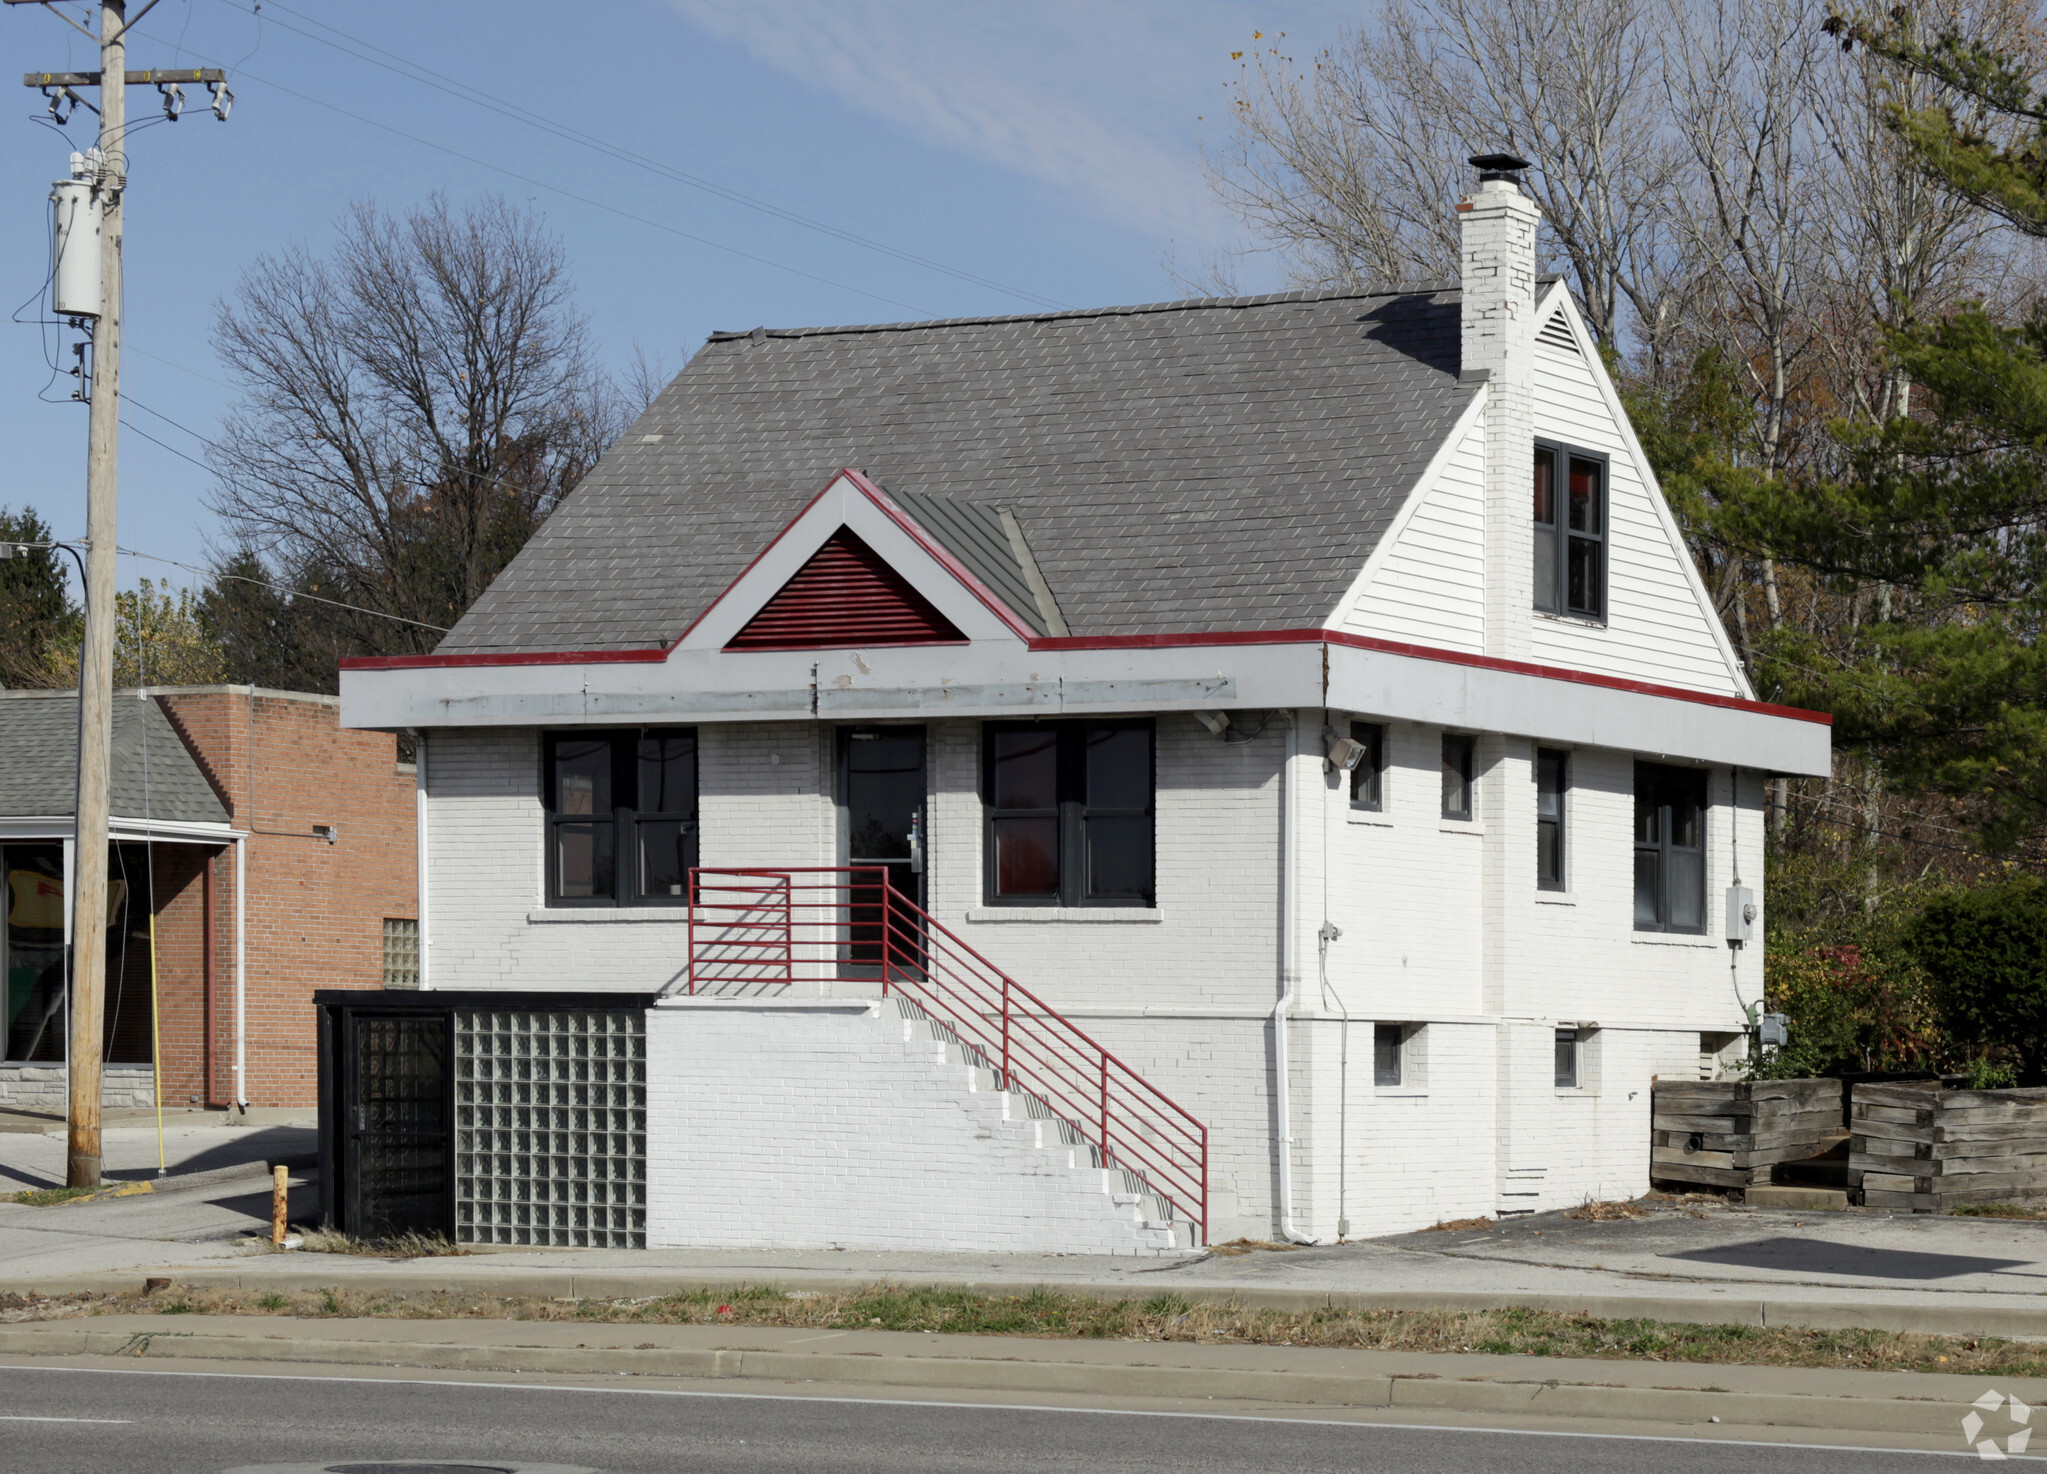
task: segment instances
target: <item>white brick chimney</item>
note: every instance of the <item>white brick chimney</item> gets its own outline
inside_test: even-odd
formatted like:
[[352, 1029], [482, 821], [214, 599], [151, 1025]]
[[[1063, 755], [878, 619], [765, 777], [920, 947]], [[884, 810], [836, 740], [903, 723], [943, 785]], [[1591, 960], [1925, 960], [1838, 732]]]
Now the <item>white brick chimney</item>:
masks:
[[1486, 653], [1507, 658], [1528, 658], [1533, 614], [1533, 553], [1532, 514], [1534, 317], [1538, 207], [1518, 186], [1518, 171], [1528, 164], [1509, 155], [1486, 155], [1470, 160], [1483, 171], [1477, 189], [1458, 205], [1461, 231], [1461, 370], [1467, 381], [1483, 376], [1487, 383], [1484, 417], [1486, 482]]

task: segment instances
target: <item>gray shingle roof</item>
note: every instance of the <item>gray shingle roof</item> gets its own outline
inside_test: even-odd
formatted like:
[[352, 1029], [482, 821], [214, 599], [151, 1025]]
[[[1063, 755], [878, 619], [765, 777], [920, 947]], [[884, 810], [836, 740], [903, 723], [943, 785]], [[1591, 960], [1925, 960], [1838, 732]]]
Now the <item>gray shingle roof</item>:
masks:
[[[116, 694], [113, 704], [113, 749], [110, 766], [110, 809], [116, 818], [226, 824], [229, 815], [157, 701], [125, 692]], [[71, 691], [0, 693], [0, 817], [68, 816], [74, 813], [77, 742], [77, 698]]]
[[[1072, 634], [1083, 636], [1286, 628], [1319, 623], [1355, 576], [1472, 392], [1458, 381], [1459, 317], [1455, 292], [1366, 295], [1302, 293], [1006, 318], [714, 335], [439, 646], [444, 651], [605, 649], [661, 645], [677, 638], [842, 466], [864, 470], [949, 545], [973, 531], [918, 497], [1012, 512]], [[1040, 625], [1045, 612], [1026, 602], [1016, 612]]]

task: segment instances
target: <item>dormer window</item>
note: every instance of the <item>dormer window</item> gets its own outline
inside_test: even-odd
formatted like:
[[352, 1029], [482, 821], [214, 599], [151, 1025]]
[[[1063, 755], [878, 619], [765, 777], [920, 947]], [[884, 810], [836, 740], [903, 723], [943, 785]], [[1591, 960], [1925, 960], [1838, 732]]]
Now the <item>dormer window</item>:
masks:
[[1534, 559], [1534, 607], [1540, 611], [1602, 621], [1606, 611], [1607, 464], [1603, 458], [1562, 447], [1538, 444], [1535, 451], [1533, 485]]

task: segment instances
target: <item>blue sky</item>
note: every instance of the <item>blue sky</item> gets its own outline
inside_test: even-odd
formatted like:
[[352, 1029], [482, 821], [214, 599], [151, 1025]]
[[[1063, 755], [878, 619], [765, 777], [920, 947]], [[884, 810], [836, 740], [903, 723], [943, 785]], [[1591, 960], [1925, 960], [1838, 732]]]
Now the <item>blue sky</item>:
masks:
[[[297, 239], [323, 249], [340, 210], [358, 198], [403, 210], [439, 188], [458, 202], [494, 191], [535, 206], [564, 240], [595, 342], [609, 365], [623, 366], [638, 349], [677, 368], [711, 330], [1027, 311], [1038, 302], [933, 271], [782, 221], [527, 127], [347, 53], [367, 44], [703, 179], [1056, 303], [1091, 305], [1179, 297], [1164, 260], [1196, 261], [1237, 236], [1204, 189], [1198, 151], [1223, 118], [1228, 87], [1253, 31], [1284, 32], [1300, 48], [1331, 40], [1352, 11], [1328, 0], [1142, 0], [989, 4], [974, 0], [502, 0], [288, 0], [163, 0], [136, 31], [130, 67], [227, 65], [237, 106], [222, 126], [193, 99], [183, 120], [134, 134], [126, 232], [127, 299], [121, 544], [197, 564], [213, 545], [202, 444], [234, 397], [208, 339], [214, 308], [251, 260]], [[82, 533], [85, 414], [47, 365], [43, 330], [7, 323], [0, 345], [0, 506], [36, 505], [64, 536]], [[92, 133], [82, 112], [63, 135], [37, 122], [43, 100], [24, 87], [0, 119], [0, 293], [32, 323], [47, 265], [46, 190]], [[12, 5], [0, 12], [0, 82], [30, 70], [95, 67], [92, 44], [45, 9]], [[175, 568], [123, 557], [120, 577], [192, 577]], [[1240, 273], [1247, 290], [1275, 284], [1274, 268], [1252, 261]], [[128, 104], [138, 120], [158, 111], [156, 93], [137, 87]]]

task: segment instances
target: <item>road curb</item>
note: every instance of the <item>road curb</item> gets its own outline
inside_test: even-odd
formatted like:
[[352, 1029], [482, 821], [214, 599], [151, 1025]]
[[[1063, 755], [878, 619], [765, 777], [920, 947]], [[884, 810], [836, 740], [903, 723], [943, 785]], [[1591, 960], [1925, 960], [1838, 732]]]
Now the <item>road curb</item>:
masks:
[[[1470, 1312], [1528, 1309], [1603, 1319], [1826, 1330], [1862, 1329], [1931, 1335], [2047, 1339], [2047, 1308], [1908, 1305], [1742, 1298], [1587, 1295], [1515, 1292], [1339, 1292], [1158, 1281], [1142, 1284], [971, 1279], [915, 1274], [857, 1276], [786, 1271], [733, 1275], [678, 1271], [533, 1269], [510, 1271], [470, 1269], [463, 1259], [417, 1260], [403, 1267], [325, 1256], [264, 1256], [247, 1268], [199, 1267], [156, 1271], [186, 1289], [310, 1292], [330, 1288], [377, 1293], [447, 1292], [531, 1298], [645, 1298], [700, 1291], [723, 1295], [758, 1288], [850, 1294], [879, 1284], [953, 1289], [993, 1298], [1041, 1292], [1107, 1300], [1142, 1299], [1170, 1290], [1198, 1303], [1280, 1311], [1329, 1309]], [[0, 1280], [0, 1294], [139, 1293], [145, 1272], [131, 1271]]]
[[1496, 1358], [1515, 1376], [1306, 1369], [1259, 1369], [1157, 1365], [1170, 1348], [1158, 1343], [1130, 1343], [1124, 1365], [1099, 1361], [1101, 1343], [1089, 1343], [1091, 1360], [1061, 1360], [1055, 1342], [991, 1337], [987, 1357], [720, 1348], [492, 1346], [418, 1339], [416, 1322], [402, 1336], [333, 1338], [278, 1334], [282, 1322], [265, 1319], [242, 1329], [105, 1329], [74, 1321], [0, 1325], [0, 1355], [43, 1358], [114, 1357], [153, 1361], [216, 1361], [614, 1377], [620, 1374], [713, 1381], [796, 1382], [966, 1392], [1245, 1401], [1293, 1405], [1694, 1424], [1765, 1426], [1870, 1434], [1943, 1437], [1958, 1434], [1978, 1380], [1927, 1378], [1920, 1396], [1874, 1396], [1600, 1384], [1549, 1375], [1540, 1358]]

